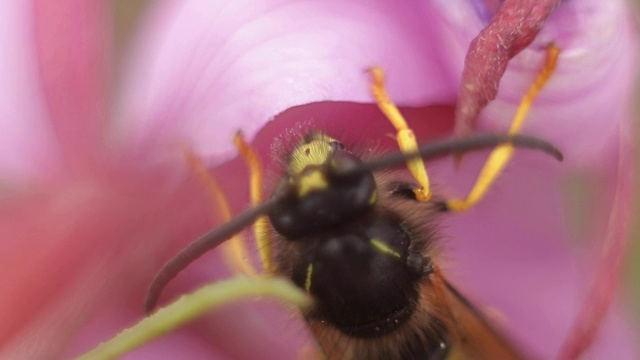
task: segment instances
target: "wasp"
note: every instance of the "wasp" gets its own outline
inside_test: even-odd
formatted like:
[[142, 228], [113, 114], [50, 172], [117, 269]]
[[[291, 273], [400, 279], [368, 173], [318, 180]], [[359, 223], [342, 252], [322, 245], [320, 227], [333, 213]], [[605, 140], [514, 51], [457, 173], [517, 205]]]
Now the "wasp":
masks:
[[[396, 129], [400, 152], [365, 160], [338, 140], [325, 132], [313, 131], [308, 133], [285, 155], [285, 172], [266, 201], [255, 195], [252, 207], [191, 243], [163, 267], [151, 284], [145, 304], [148, 313], [152, 312], [163, 289], [171, 279], [197, 258], [253, 224], [262, 263], [267, 273], [287, 279], [312, 299], [312, 305], [303, 311], [303, 315], [325, 358], [332, 359], [519, 359], [524, 358], [448, 280], [439, 265], [437, 254], [433, 249], [438, 237], [436, 219], [444, 214], [466, 210], [479, 201], [509, 160], [516, 146], [541, 150], [561, 160], [562, 154], [552, 145], [542, 140], [517, 134], [522, 120], [515, 118], [510, 133], [503, 135], [480, 135], [431, 143], [419, 146], [412, 131], [385, 91], [382, 71], [374, 67], [372, 90], [379, 107]], [[423, 159], [494, 147], [470, 195], [463, 199], [444, 199], [433, 192]], [[260, 173], [257, 154], [238, 136], [237, 145], [249, 164], [257, 181], [251, 189], [258, 193]], [[554, 67], [557, 52], [549, 51], [547, 64], [528, 95], [535, 94], [550, 75], [549, 67]], [[412, 180], [388, 170], [404, 165], [411, 171]]]

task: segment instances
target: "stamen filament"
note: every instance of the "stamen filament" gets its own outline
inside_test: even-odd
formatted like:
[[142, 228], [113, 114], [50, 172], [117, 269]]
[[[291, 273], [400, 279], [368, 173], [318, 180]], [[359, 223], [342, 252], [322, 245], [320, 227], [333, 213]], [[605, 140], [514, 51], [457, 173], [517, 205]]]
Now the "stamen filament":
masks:
[[[417, 152], [418, 146], [414, 133], [409, 126], [397, 107], [392, 101], [387, 93], [384, 82], [384, 73], [382, 69], [378, 67], [374, 67], [369, 70], [373, 79], [371, 86], [371, 90], [378, 106], [395, 128], [397, 132], [396, 138], [401, 151], [404, 153], [413, 153]], [[406, 161], [409, 170], [418, 183], [420, 187], [414, 190], [417, 200], [424, 202], [428, 201], [432, 196], [429, 179], [427, 173], [424, 163], [421, 159], [417, 158]]]
[[[505, 144], [497, 147], [493, 150], [482, 169], [475, 184], [466, 199], [461, 200], [455, 199], [447, 201], [447, 209], [454, 211], [464, 211], [478, 203], [481, 200], [497, 178], [502, 172], [513, 156], [515, 147], [511, 144]], [[560, 50], [556, 45], [550, 44], [547, 49], [547, 55], [546, 60], [536, 79], [527, 92], [522, 98], [510, 127], [509, 134], [512, 135], [517, 134], [520, 130], [535, 98], [550, 78], [555, 70]]]
[[273, 298], [302, 309], [309, 307], [312, 303], [312, 299], [288, 280], [272, 277], [253, 277], [239, 276], [231, 279], [204, 286], [189, 294], [183, 296], [173, 303], [159, 310], [152, 315], [145, 318], [135, 325], [121, 332], [113, 338], [86, 353], [77, 359], [82, 360], [93, 360], [112, 359], [122, 356], [175, 329], [186, 324], [213, 309], [246, 297], [266, 297]]

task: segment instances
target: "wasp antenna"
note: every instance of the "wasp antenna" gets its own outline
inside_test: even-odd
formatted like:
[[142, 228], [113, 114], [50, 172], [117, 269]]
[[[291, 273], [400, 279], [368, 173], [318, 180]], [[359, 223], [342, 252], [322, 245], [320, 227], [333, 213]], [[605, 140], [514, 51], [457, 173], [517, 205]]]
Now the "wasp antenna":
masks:
[[249, 209], [218, 227], [206, 233], [194, 241], [166, 263], [156, 275], [149, 288], [145, 303], [145, 313], [150, 314], [156, 306], [162, 291], [171, 280], [191, 263], [201, 256], [219, 245], [251, 224], [260, 216], [268, 212], [279, 200], [275, 197]]
[[535, 137], [522, 135], [494, 134], [484, 134], [482, 135], [476, 135], [463, 138], [456, 138], [431, 142], [419, 147], [417, 152], [413, 153], [395, 153], [372, 160], [355, 167], [351, 168], [345, 172], [352, 172], [373, 171], [381, 169], [404, 165], [407, 160], [413, 158], [420, 157], [426, 160], [445, 156], [453, 154], [485, 149], [508, 143], [517, 147], [528, 148], [544, 152], [555, 158], [559, 161], [563, 161], [563, 155], [555, 146], [544, 140]]
[[489, 134], [485, 135], [480, 135], [466, 138], [443, 141], [439, 149], [435, 147], [439, 144], [433, 144], [435, 146], [430, 146], [431, 144], [427, 144], [419, 148], [419, 152], [422, 158], [429, 159], [458, 152], [465, 152], [483, 149], [497, 146], [501, 144], [511, 144], [516, 147], [523, 148], [527, 148], [544, 152], [553, 157], [559, 161], [563, 161], [563, 155], [561, 151], [552, 144], [545, 140], [536, 137], [524, 135], [494, 134]]

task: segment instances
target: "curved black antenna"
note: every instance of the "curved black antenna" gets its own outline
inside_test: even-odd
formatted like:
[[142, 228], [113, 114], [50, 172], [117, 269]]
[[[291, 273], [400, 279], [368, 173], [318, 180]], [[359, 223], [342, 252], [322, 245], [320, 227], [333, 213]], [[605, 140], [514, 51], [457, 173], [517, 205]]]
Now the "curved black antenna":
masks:
[[418, 157], [428, 160], [456, 153], [462, 153], [477, 150], [492, 148], [502, 144], [511, 144], [517, 147], [529, 148], [542, 151], [554, 157], [559, 161], [563, 161], [563, 155], [557, 148], [548, 142], [538, 138], [524, 135], [492, 134], [483, 134], [481, 135], [474, 135], [462, 138], [456, 138], [437, 141], [433, 141], [419, 147], [417, 153], [395, 153], [383, 156], [358, 165], [345, 170], [345, 173], [353, 173], [371, 171], [403, 165], [409, 160]]
[[[404, 165], [407, 160], [420, 156], [426, 160], [453, 154], [495, 147], [499, 145], [508, 143], [515, 146], [540, 150], [562, 161], [563, 157], [560, 151], [548, 142], [534, 137], [521, 135], [509, 135], [487, 134], [431, 142], [418, 148], [418, 152], [412, 154], [396, 153], [381, 157], [350, 168], [344, 174], [370, 171]], [[210, 250], [216, 247], [254, 222], [257, 217], [265, 214], [280, 201], [283, 195], [281, 194], [245, 211], [227, 222], [199, 237], [166, 263], [156, 275], [149, 288], [145, 304], [145, 310], [148, 315], [156, 306], [161, 293], [166, 285], [192, 262]]]
[[260, 216], [268, 212], [279, 200], [277, 196], [249, 209], [218, 227], [206, 233], [191, 243], [166, 263], [156, 275], [149, 288], [145, 302], [145, 313], [150, 314], [156, 306], [162, 291], [168, 283], [191, 263], [198, 258], [210, 250], [216, 247], [254, 222]]

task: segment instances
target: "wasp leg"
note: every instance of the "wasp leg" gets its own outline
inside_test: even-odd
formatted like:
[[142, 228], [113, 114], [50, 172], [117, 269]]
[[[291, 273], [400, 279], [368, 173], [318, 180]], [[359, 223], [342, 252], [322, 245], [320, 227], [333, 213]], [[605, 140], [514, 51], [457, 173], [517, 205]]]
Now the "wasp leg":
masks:
[[[250, 192], [252, 205], [256, 206], [260, 204], [262, 199], [263, 167], [256, 152], [247, 142], [239, 131], [234, 138], [234, 143], [247, 164], [250, 172]], [[270, 229], [268, 220], [266, 216], [259, 216], [253, 226], [255, 240], [263, 268], [266, 272], [270, 273], [274, 272], [272, 257], [273, 249]]]
[[308, 341], [297, 353], [295, 359], [298, 360], [325, 360], [327, 359], [324, 353], [319, 346], [315, 341]]
[[[509, 144], [505, 144], [497, 147], [493, 150], [482, 169], [473, 187], [468, 196], [464, 199], [454, 199], [447, 201], [445, 205], [447, 210], [454, 211], [463, 211], [468, 209], [478, 203], [484, 196], [495, 180], [501, 173], [512, 157], [514, 152], [514, 146]], [[535, 81], [521, 100], [508, 132], [510, 135], [517, 134], [520, 130], [535, 98], [554, 72], [560, 51], [558, 47], [551, 43], [547, 49], [547, 53], [546, 60]]]
[[[185, 148], [184, 152], [186, 160], [191, 170], [196, 175], [206, 188], [212, 202], [217, 209], [218, 213], [221, 214], [223, 222], [227, 222], [233, 217], [226, 197], [219, 183], [216, 179], [206, 168], [202, 162], [189, 148]], [[247, 249], [242, 234], [237, 234], [221, 246], [223, 253], [230, 263], [230, 266], [236, 270], [249, 275], [257, 275], [255, 268], [246, 260], [249, 259]]]
[[[369, 70], [372, 76], [373, 81], [371, 85], [371, 90], [378, 106], [395, 128], [397, 133], [397, 141], [401, 151], [406, 154], [417, 152], [418, 147], [414, 132], [409, 127], [399, 110], [389, 97], [386, 91], [384, 83], [384, 73], [382, 68], [374, 67]], [[418, 201], [425, 202], [429, 201], [432, 195], [428, 175], [423, 161], [419, 158], [415, 158], [407, 161], [407, 166], [411, 173], [418, 183], [419, 188], [413, 190]]]

